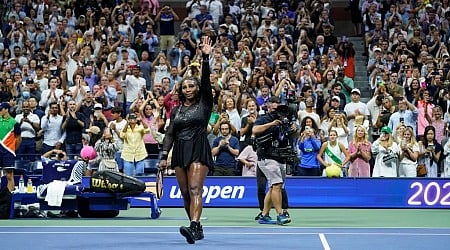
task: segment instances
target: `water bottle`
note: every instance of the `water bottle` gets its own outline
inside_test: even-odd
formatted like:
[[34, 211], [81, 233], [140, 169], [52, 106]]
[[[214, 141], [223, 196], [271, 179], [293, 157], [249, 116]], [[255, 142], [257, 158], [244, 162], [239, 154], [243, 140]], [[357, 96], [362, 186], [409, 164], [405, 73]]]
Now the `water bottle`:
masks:
[[25, 193], [24, 180], [23, 175], [21, 175], [19, 181], [19, 193]]
[[27, 185], [27, 193], [33, 193], [33, 186], [31, 178], [28, 178]]

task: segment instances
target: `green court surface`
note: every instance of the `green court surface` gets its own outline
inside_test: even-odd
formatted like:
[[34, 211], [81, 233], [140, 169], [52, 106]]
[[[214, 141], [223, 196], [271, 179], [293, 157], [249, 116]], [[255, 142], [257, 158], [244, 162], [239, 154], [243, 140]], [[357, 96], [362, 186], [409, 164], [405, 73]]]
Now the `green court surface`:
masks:
[[[409, 228], [450, 228], [450, 210], [418, 209], [290, 209], [289, 211], [293, 222], [286, 226], [317, 228], [323, 227], [332, 228], [346, 228], [391, 227], [400, 228], [404, 227]], [[29, 226], [56, 226], [75, 227], [79, 226], [83, 227], [90, 226], [128, 226], [132, 227], [153, 226], [176, 226], [188, 224], [183, 208], [164, 208], [160, 218], [152, 220], [149, 216], [150, 212], [148, 208], [133, 208], [126, 211], [120, 211], [119, 217], [106, 219], [68, 218], [20, 219], [4, 220], [0, 220], [0, 226], [10, 226], [14, 227]], [[207, 227], [212, 226], [237, 227], [241, 226], [246, 227], [258, 226], [259, 227], [280, 227], [275, 225], [259, 225], [254, 219], [258, 211], [257, 209], [241, 208], [204, 208], [202, 218], [202, 224]], [[275, 217], [273, 209], [271, 216]]]

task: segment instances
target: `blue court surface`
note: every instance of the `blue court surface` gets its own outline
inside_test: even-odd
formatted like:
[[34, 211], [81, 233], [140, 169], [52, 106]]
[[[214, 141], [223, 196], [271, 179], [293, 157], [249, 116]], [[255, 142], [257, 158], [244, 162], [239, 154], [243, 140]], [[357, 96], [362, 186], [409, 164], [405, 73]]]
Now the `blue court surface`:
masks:
[[235, 249], [257, 250], [266, 249], [354, 249], [380, 250], [393, 249], [424, 250], [422, 249], [445, 250], [450, 249], [450, 228], [307, 228], [287, 226], [248, 226], [242, 227], [220, 226], [205, 226], [205, 239], [193, 245], [187, 244], [178, 232], [178, 227], [172, 226], [65, 226], [1, 226], [0, 230], [1, 240], [1, 249], [96, 249], [100, 250], [121, 249], [211, 249], [215, 250], [224, 249], [230, 250]]

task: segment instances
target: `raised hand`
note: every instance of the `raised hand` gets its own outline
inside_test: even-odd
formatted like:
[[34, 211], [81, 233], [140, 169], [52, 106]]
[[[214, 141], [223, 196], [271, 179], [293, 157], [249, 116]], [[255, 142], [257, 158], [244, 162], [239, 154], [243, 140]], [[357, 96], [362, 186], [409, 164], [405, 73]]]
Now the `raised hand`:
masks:
[[210, 54], [212, 41], [211, 41], [210, 37], [206, 36], [204, 36], [203, 35], [202, 40], [201, 50], [204, 55], [208, 55]]

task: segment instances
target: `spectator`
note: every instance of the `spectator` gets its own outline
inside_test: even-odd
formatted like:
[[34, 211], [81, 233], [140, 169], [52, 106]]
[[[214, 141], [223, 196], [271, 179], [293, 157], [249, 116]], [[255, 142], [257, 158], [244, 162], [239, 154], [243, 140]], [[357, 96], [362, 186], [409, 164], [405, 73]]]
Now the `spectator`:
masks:
[[301, 152], [301, 160], [299, 164], [298, 173], [299, 176], [321, 176], [320, 167], [320, 163], [317, 159], [318, 153], [321, 147], [321, 141], [317, 135], [318, 131], [317, 126], [312, 119], [306, 118], [302, 124], [300, 131], [300, 135], [299, 148]]
[[90, 120], [89, 127], [95, 126], [99, 128], [101, 133], [102, 133], [105, 127], [107, 126], [108, 122], [107, 118], [106, 117], [103, 112], [103, 108], [102, 104], [98, 103], [96, 103], [93, 108], [93, 113], [90, 117]]
[[417, 177], [417, 160], [419, 156], [420, 148], [419, 150], [419, 145], [416, 141], [414, 136], [414, 132], [411, 127], [407, 127], [403, 133], [403, 138], [400, 144], [401, 151], [399, 157], [400, 162], [399, 167], [399, 177]]
[[85, 125], [85, 118], [81, 112], [76, 112], [76, 104], [74, 100], [70, 100], [68, 103], [68, 108], [66, 114], [65, 112], [64, 121], [62, 124], [62, 129], [66, 132], [66, 137], [65, 146], [68, 157], [71, 159], [81, 151], [82, 145], [81, 141], [82, 135]]
[[36, 139], [37, 133], [40, 129], [40, 118], [35, 114], [31, 113], [30, 105], [28, 101], [24, 101], [22, 104], [22, 114], [18, 114], [15, 118], [16, 122], [20, 125], [21, 132], [21, 136], [22, 140], [19, 147], [16, 152], [19, 157], [24, 160], [34, 161], [36, 156]]
[[[148, 127], [153, 131], [157, 131], [159, 120], [159, 115], [158, 111], [159, 109], [159, 105], [155, 99], [154, 99], [152, 94], [148, 94], [147, 97], [139, 109], [139, 113], [142, 118], [142, 122], [147, 124]], [[159, 154], [160, 150], [158, 141], [154, 137], [154, 132], [153, 133], [145, 134], [143, 138], [148, 156], [148, 158], [152, 160], [153, 167], [156, 167], [156, 163], [159, 158]]]
[[42, 90], [41, 99], [39, 103], [39, 106], [43, 108], [47, 111], [48, 111], [50, 106], [49, 104], [55, 102], [57, 102], [64, 93], [65, 92], [61, 89], [57, 88], [58, 83], [58, 79], [55, 77], [51, 77], [49, 80], [49, 89]]
[[178, 21], [179, 17], [169, 5], [164, 5], [155, 18], [155, 21], [160, 23], [160, 45], [161, 49], [165, 54], [172, 49], [174, 42], [175, 29], [174, 25], [174, 21]]
[[342, 168], [350, 159], [349, 153], [346, 148], [343, 144], [337, 141], [338, 132], [332, 128], [329, 132], [329, 141], [323, 143], [317, 155], [317, 159], [321, 164], [321, 165], [325, 167], [323, 174], [326, 177], [326, 168], [332, 165], [337, 165]]
[[123, 148], [123, 141], [121, 137], [120, 138], [120, 133], [127, 124], [127, 121], [122, 117], [123, 115], [123, 109], [120, 107], [115, 107], [111, 110], [112, 116], [112, 121], [109, 122], [108, 127], [111, 129], [113, 137], [114, 142], [118, 145], [118, 150], [115, 155], [115, 159], [118, 164], [118, 166], [119, 170], [123, 170], [124, 163], [121, 157], [121, 155]]
[[368, 133], [363, 126], [356, 126], [354, 135], [352, 140], [349, 144], [348, 150], [350, 155], [350, 163], [348, 171], [348, 177], [370, 177], [370, 166], [369, 162], [371, 158], [371, 148], [372, 146], [368, 139]]
[[359, 89], [356, 88], [351, 91], [351, 94], [352, 102], [346, 104], [344, 110], [347, 116], [348, 122], [348, 126], [350, 131], [350, 135], [353, 135], [353, 128], [355, 123], [355, 119], [356, 117], [361, 115], [365, 118], [369, 116], [369, 112], [367, 108], [366, 104], [360, 101], [361, 93]]
[[450, 177], [450, 161], [449, 157], [450, 151], [450, 140], [448, 140], [444, 147], [443, 152], [445, 156], [444, 168], [442, 172], [441, 173], [441, 177], [446, 178]]
[[95, 143], [95, 149], [97, 153], [97, 155], [101, 157], [98, 170], [101, 171], [106, 170], [119, 172], [117, 161], [116, 163], [115, 158], [116, 153], [120, 150], [117, 144], [114, 140], [112, 134], [112, 132], [110, 128], [106, 128], [103, 133], [102, 138]]
[[121, 157], [124, 161], [124, 173], [129, 176], [138, 175], [142, 175], [144, 172], [144, 164], [143, 160], [147, 157], [147, 154], [144, 143], [143, 138], [145, 134], [150, 133], [150, 130], [145, 122], [141, 124], [141, 118], [138, 118], [135, 114], [131, 113], [128, 116], [126, 125], [120, 133], [120, 138], [124, 141], [123, 149]]
[[417, 128], [415, 120], [416, 122], [417, 120], [418, 112], [417, 108], [410, 103], [409, 103], [407, 99], [404, 98], [398, 101], [398, 108], [399, 110], [391, 115], [388, 125], [391, 130], [391, 131], [398, 126], [398, 124], [402, 123], [402, 122], [407, 126], [411, 126], [414, 130], [416, 135]]
[[419, 143], [419, 150], [420, 148], [418, 164], [425, 164], [427, 172], [426, 177], [438, 177], [439, 170], [438, 165], [443, 148], [436, 140], [436, 133], [435, 128], [431, 126], [426, 126], [424, 133], [424, 138]]
[[140, 76], [140, 67], [138, 66], [130, 66], [127, 74], [123, 75], [122, 82], [123, 80], [123, 85], [126, 86], [127, 91], [126, 94], [126, 110], [127, 114], [130, 109], [131, 103], [139, 97], [143, 93], [143, 89], [145, 89], [146, 83], [145, 79], [144, 78]]
[[372, 144], [372, 153], [376, 156], [375, 160], [375, 164], [373, 172], [373, 177], [397, 177], [398, 156], [400, 152], [400, 148], [393, 138], [391, 130], [389, 127], [383, 127], [381, 130], [381, 134], [379, 138]]
[[52, 102], [48, 105], [49, 109], [47, 113], [41, 120], [41, 124], [43, 139], [44, 137], [42, 148], [42, 153], [46, 153], [53, 149], [61, 149], [66, 137], [66, 133], [62, 129], [63, 120], [63, 116], [59, 115], [59, 106], [56, 102]]
[[212, 148], [212, 155], [216, 157], [214, 168], [214, 176], [235, 176], [237, 171], [236, 160], [235, 158], [239, 155], [239, 139], [231, 135], [231, 125], [227, 122], [221, 122], [220, 127], [220, 131], [221, 135], [214, 140]]

